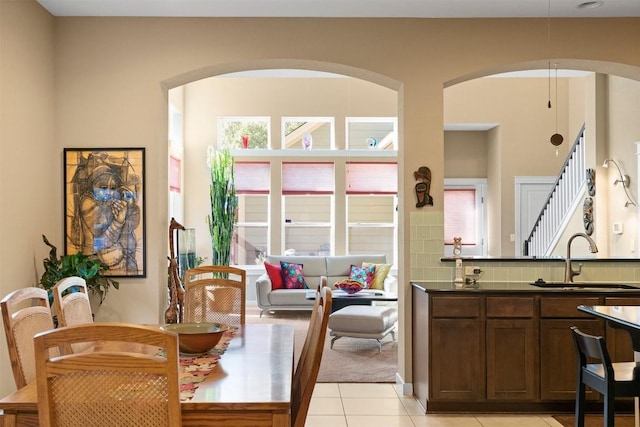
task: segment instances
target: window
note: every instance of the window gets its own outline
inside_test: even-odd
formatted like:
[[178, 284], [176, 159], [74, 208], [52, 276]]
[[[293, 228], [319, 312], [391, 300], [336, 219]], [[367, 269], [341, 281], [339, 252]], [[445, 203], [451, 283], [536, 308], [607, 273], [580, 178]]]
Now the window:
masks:
[[385, 254], [389, 262], [393, 262], [395, 252], [395, 241], [397, 217], [396, 213], [397, 199], [397, 163], [376, 163], [348, 162], [346, 166], [347, 224], [347, 252], [351, 254]]
[[346, 119], [347, 139], [347, 149], [353, 150], [356, 149], [381, 150], [395, 150], [397, 138], [397, 118], [393, 117], [366, 117], [358, 118], [352, 117]]
[[268, 239], [270, 192], [270, 164], [266, 162], [235, 162], [234, 179], [238, 201], [238, 215], [235, 244], [233, 252], [234, 258], [233, 263], [243, 265], [262, 264], [269, 249]]
[[462, 237], [462, 256], [486, 256], [487, 252], [486, 229], [486, 205], [485, 201], [486, 179], [445, 179], [444, 194], [444, 230], [445, 256], [452, 256], [453, 237]]
[[268, 149], [270, 146], [269, 142], [270, 128], [270, 117], [218, 117], [218, 135], [219, 143], [216, 145], [220, 148], [239, 149], [243, 149], [243, 137], [248, 137], [248, 149]]
[[334, 164], [329, 162], [308, 163], [300, 162], [284, 162], [282, 166], [282, 176], [283, 210], [285, 219], [283, 241], [283, 246], [285, 253], [299, 255], [328, 255], [333, 247], [334, 189]]
[[328, 118], [320, 117], [284, 117], [282, 120], [282, 129], [283, 133], [282, 138], [283, 144], [282, 149], [303, 149], [307, 150], [314, 149], [330, 149], [334, 148], [334, 120], [332, 117]]

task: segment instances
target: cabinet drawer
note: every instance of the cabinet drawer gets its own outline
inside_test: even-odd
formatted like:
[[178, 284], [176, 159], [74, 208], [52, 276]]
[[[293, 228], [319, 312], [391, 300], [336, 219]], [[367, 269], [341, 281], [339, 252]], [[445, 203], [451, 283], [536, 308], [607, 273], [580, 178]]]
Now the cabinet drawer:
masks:
[[432, 300], [432, 316], [435, 318], [476, 318], [480, 317], [480, 297], [434, 297]]
[[533, 318], [535, 311], [535, 305], [534, 298], [528, 297], [486, 297], [486, 316], [496, 318], [511, 318], [515, 317], [522, 318]]
[[634, 305], [640, 305], [640, 297], [605, 297], [605, 305], [615, 306]]
[[594, 317], [584, 313], [580, 312], [576, 309], [578, 305], [599, 305], [601, 299], [597, 297], [580, 297], [576, 298], [568, 297], [560, 297], [556, 298], [543, 296], [540, 303], [540, 313], [541, 317], [563, 318], [578, 318], [583, 317], [590, 318]]

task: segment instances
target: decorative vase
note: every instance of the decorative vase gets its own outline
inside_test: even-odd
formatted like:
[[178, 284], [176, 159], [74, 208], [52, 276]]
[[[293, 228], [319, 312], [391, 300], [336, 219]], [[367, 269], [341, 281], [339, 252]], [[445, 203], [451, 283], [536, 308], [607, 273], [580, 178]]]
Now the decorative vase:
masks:
[[195, 231], [194, 227], [182, 230], [178, 230], [178, 261], [180, 278], [184, 281], [184, 275], [185, 271], [196, 267], [196, 254]]
[[312, 136], [310, 132], [306, 132], [303, 137], [302, 141], [302, 145], [304, 150], [310, 150], [312, 147]]
[[250, 136], [248, 135], [243, 135], [241, 136], [243, 148], [246, 149], [248, 148], [249, 140], [250, 140]]

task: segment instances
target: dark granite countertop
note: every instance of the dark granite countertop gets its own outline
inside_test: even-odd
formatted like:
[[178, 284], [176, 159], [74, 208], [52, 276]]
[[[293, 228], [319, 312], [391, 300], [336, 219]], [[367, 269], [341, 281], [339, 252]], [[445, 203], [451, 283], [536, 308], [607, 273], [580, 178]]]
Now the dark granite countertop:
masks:
[[433, 282], [411, 281], [411, 286], [428, 293], [437, 292], [472, 292], [482, 293], [505, 292], [542, 293], [577, 293], [581, 292], [594, 293], [640, 293], [640, 284], [636, 283], [627, 284], [605, 283], [574, 283], [570, 284], [552, 283], [545, 284], [545, 286], [535, 286], [528, 282], [479, 282], [477, 286], [468, 286], [458, 287], [452, 282]]
[[[464, 261], [481, 262], [504, 262], [508, 263], [517, 262], [549, 262], [566, 263], [566, 258], [559, 256], [542, 257], [522, 256], [490, 257], [491, 256], [462, 256], [460, 259]], [[636, 258], [621, 257], [613, 258], [581, 257], [573, 257], [572, 260], [576, 262], [638, 262], [640, 259]], [[440, 262], [455, 262], [456, 258], [452, 256], [440, 257]]]

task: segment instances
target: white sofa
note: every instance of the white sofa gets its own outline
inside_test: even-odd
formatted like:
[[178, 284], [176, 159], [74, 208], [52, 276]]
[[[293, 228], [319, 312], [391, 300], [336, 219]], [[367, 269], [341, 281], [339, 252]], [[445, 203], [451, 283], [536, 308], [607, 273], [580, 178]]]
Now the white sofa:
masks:
[[[256, 282], [256, 288], [257, 304], [260, 309], [260, 317], [265, 311], [288, 310], [311, 310], [315, 301], [305, 298], [308, 292], [317, 288], [323, 275], [327, 278], [327, 283], [330, 287], [337, 281], [349, 278], [351, 265], [361, 266], [362, 262], [367, 262], [377, 264], [386, 264], [386, 255], [348, 255], [346, 256], [267, 256], [267, 262], [279, 265], [280, 261], [302, 264], [304, 276], [309, 289], [280, 289], [272, 290], [272, 284], [266, 272], [259, 277]], [[389, 273], [384, 281], [384, 290], [397, 295], [397, 279]]]

